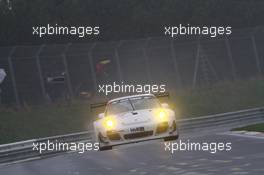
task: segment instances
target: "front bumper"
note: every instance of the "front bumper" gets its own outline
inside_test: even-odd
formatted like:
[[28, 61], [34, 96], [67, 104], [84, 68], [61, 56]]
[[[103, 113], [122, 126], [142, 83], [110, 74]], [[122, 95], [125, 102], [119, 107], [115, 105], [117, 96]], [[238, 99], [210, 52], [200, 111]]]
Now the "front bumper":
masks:
[[138, 126], [133, 126], [125, 127], [121, 129], [118, 130], [106, 131], [103, 136], [101, 133], [99, 138], [100, 142], [100, 146], [113, 146], [131, 143], [133, 143], [150, 140], [166, 138], [167, 137], [174, 136], [178, 136], [177, 128], [175, 120], [171, 122], [168, 122], [154, 123], [140, 126], [140, 127], [144, 127], [144, 131], [136, 132], [130, 132], [130, 128], [137, 127], [139, 126], [137, 125]]

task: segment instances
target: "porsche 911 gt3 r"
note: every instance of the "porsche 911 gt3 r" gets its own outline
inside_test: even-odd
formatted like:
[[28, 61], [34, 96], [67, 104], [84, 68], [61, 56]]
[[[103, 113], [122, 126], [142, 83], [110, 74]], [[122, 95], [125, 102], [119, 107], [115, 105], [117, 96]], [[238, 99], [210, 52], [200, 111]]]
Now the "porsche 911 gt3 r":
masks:
[[173, 110], [169, 109], [168, 104], [160, 104], [159, 100], [152, 94], [145, 94], [141, 95], [136, 95], [123, 97], [111, 100], [106, 104], [105, 112], [98, 115], [100, 119], [94, 122], [95, 137], [97, 142], [99, 142], [100, 150], [112, 149], [112, 146], [120, 145], [130, 143], [156, 139], [164, 139], [165, 141], [172, 140], [176, 140], [178, 136], [175, 114]]

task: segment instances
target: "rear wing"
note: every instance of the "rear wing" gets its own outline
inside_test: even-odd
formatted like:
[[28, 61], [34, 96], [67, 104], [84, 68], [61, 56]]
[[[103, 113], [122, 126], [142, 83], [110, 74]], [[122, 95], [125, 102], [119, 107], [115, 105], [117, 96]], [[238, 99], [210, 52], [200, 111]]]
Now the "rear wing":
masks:
[[168, 92], [164, 92], [166, 93], [162, 93], [154, 94], [159, 100], [161, 103], [167, 102], [170, 98], [170, 96]]
[[[98, 102], [100, 103], [95, 103], [90, 105], [90, 111], [91, 111], [93, 115], [97, 116], [99, 113], [103, 113], [105, 110], [105, 108], [107, 104], [107, 102]], [[166, 93], [160, 93], [152, 94], [159, 99], [161, 103], [167, 102], [170, 96], [168, 92], [164, 92]]]

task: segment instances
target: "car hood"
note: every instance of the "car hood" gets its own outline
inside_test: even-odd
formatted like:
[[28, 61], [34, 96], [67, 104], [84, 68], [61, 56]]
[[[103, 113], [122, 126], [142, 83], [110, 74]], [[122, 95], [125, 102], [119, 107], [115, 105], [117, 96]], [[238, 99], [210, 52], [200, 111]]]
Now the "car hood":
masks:
[[154, 113], [153, 110], [148, 109], [146, 110], [138, 110], [125, 113], [117, 115], [117, 118], [120, 123], [124, 125], [130, 125], [138, 123], [143, 123], [150, 122], [152, 121], [154, 117]]

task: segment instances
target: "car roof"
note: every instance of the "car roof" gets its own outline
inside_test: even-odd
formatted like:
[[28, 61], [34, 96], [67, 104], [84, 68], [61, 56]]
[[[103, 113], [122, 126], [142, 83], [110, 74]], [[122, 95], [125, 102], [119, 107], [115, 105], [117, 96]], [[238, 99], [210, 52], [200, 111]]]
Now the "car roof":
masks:
[[155, 97], [155, 95], [151, 94], [141, 94], [137, 95], [134, 95], [126, 96], [118, 98], [113, 99], [108, 102], [109, 103], [111, 103], [117, 101], [131, 98], [140, 97]]

